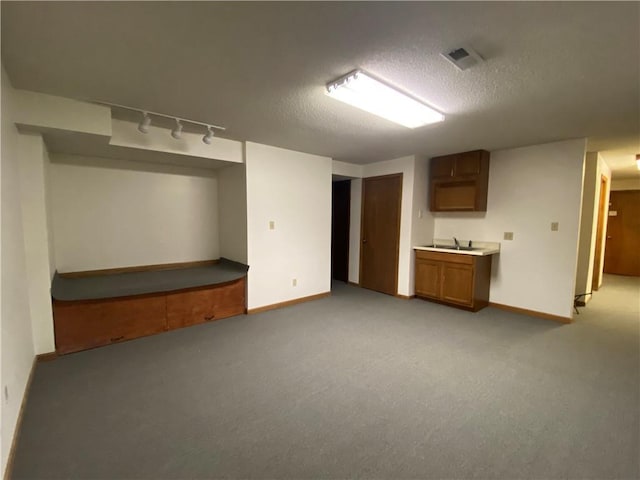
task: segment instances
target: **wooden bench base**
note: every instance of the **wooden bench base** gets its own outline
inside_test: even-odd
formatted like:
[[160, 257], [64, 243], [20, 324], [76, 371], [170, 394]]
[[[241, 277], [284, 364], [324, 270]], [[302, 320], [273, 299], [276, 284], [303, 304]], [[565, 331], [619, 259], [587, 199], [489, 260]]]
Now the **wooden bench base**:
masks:
[[53, 300], [53, 308], [56, 348], [58, 354], [70, 353], [141, 337], [179, 328], [238, 315], [246, 312], [246, 276], [228, 283], [173, 292], [96, 300], [63, 301]]

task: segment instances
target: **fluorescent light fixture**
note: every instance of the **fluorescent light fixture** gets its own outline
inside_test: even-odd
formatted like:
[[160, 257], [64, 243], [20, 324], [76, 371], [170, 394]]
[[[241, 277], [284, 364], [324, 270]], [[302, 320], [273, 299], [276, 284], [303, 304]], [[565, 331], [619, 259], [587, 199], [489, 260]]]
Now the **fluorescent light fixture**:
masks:
[[360, 70], [356, 70], [328, 84], [326, 94], [338, 100], [409, 128], [415, 128], [432, 123], [443, 121], [445, 116], [421, 102], [377, 80]]

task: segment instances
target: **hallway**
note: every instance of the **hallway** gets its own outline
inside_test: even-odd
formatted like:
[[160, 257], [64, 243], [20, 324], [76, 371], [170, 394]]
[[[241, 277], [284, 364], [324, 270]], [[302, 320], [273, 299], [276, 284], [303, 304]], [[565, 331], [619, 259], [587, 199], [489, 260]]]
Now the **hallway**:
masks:
[[630, 335], [634, 336], [637, 342], [640, 334], [640, 277], [604, 274], [602, 286], [593, 296], [590, 302], [584, 307], [579, 307], [580, 315], [574, 315], [574, 323], [592, 323], [599, 326], [604, 326], [625, 331]]

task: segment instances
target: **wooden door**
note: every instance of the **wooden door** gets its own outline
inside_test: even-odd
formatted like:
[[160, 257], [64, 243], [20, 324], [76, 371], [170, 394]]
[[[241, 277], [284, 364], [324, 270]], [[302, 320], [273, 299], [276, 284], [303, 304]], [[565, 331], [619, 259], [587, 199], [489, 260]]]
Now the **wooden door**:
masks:
[[612, 191], [610, 197], [610, 203], [604, 259], [604, 273], [635, 276], [640, 276], [640, 190], [632, 190], [630, 191]]
[[332, 267], [332, 278], [348, 283], [349, 245], [350, 211], [350, 202], [351, 180], [332, 182], [332, 240], [331, 245]]
[[442, 299], [449, 302], [470, 306], [473, 302], [473, 269], [470, 265], [466, 265], [450, 263], [444, 263], [442, 275]]
[[607, 203], [607, 178], [601, 175], [600, 186], [600, 192], [598, 210], [598, 214], [596, 230], [596, 238], [592, 282], [592, 291], [597, 291], [601, 283], [601, 271], [600, 267], [602, 263], [602, 240], [604, 225], [605, 214]]
[[384, 176], [367, 178], [363, 179], [363, 189], [361, 235], [360, 282], [362, 287], [393, 295], [397, 294], [397, 276], [399, 252], [400, 221], [401, 209], [402, 181], [402, 173]]
[[441, 295], [441, 277], [442, 273], [441, 268], [442, 262], [423, 260], [416, 260], [415, 267], [415, 291], [416, 295], [429, 297], [438, 299]]

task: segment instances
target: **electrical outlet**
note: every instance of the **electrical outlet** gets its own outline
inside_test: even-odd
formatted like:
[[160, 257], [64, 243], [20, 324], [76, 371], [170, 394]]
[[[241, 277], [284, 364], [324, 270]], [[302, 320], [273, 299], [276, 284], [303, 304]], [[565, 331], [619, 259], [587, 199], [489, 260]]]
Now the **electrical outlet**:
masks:
[[274, 230], [275, 228], [275, 222], [273, 221], [269, 221], [269, 228], [270, 230]]
[[295, 287], [297, 286], [297, 278], [293, 278], [292, 281], [292, 286]]
[[514, 233], [512, 232], [504, 232], [504, 240], [513, 240], [514, 236]]
[[558, 231], [559, 229], [559, 222], [552, 222], [551, 225], [551, 231]]

